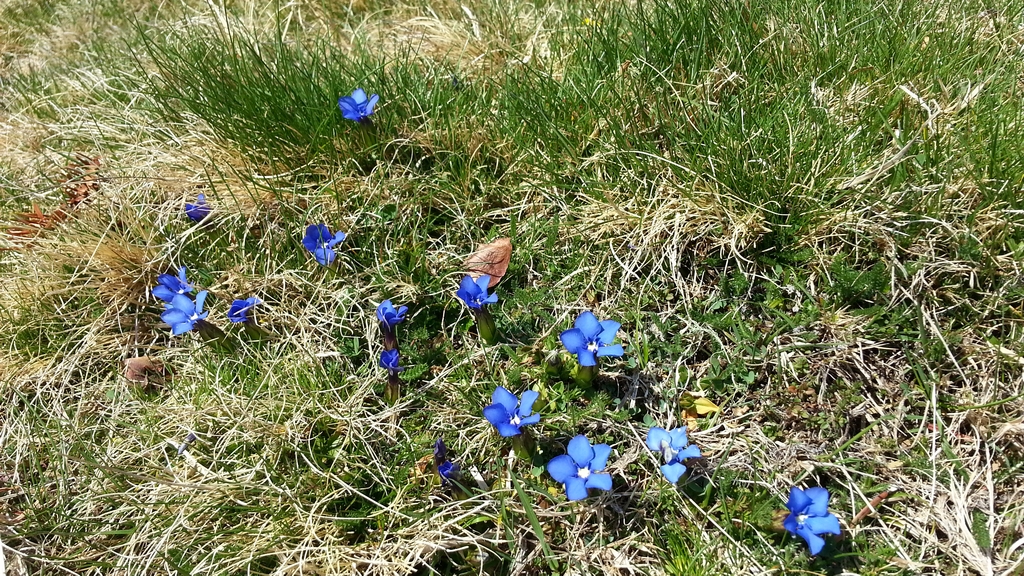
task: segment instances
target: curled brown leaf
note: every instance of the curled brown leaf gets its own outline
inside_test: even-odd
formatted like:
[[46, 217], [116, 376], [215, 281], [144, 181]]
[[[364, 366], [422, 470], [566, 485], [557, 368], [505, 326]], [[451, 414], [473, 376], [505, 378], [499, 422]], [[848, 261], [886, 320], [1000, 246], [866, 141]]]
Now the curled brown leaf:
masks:
[[490, 276], [489, 287], [493, 287], [498, 284], [507, 271], [511, 259], [512, 245], [509, 237], [497, 238], [492, 242], [479, 245], [476, 251], [467, 258], [463, 265], [465, 272], [477, 280], [481, 275], [486, 274]]
[[131, 358], [125, 361], [125, 375], [128, 381], [146, 383], [162, 381], [166, 373], [162, 363], [158, 360], [151, 359], [149, 356], [140, 356], [142, 357]]

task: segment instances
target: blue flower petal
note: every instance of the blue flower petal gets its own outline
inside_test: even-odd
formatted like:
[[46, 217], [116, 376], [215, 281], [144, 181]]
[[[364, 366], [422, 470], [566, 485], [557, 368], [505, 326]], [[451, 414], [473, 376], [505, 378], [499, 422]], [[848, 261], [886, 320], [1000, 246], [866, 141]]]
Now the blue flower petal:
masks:
[[396, 309], [390, 300], [385, 300], [377, 307], [376, 312], [377, 317], [380, 322], [387, 324], [388, 327], [392, 327], [404, 320], [404, 316], [408, 309], [405, 305]]
[[347, 236], [344, 232], [338, 230], [331, 239], [326, 242], [326, 246], [329, 248], [332, 248], [340, 242], [344, 241]]
[[206, 218], [211, 212], [211, 208], [205, 204], [204, 196], [200, 195], [200, 200], [198, 204], [186, 203], [185, 208], [186, 216], [194, 222], [200, 222]]
[[364, 113], [367, 117], [372, 114], [375, 106], [379, 99], [379, 95], [373, 93], [370, 97], [367, 103], [364, 108]]
[[386, 300], [377, 306], [376, 313], [377, 317], [380, 322], [385, 322], [388, 314], [394, 309], [392, 304], [390, 300]]
[[173, 298], [167, 308], [174, 308], [186, 313], [186, 314], [190, 315], [194, 313], [196, 309], [195, 304], [189, 297], [181, 294], [177, 294]]
[[560, 333], [560, 339], [567, 351], [573, 354], [577, 354], [581, 350], [586, 350], [586, 341], [584, 336], [580, 330], [575, 328], [571, 328]]
[[441, 463], [438, 467], [438, 473], [442, 478], [446, 479], [450, 479], [454, 474], [458, 473], [459, 469], [458, 465], [448, 461]]
[[584, 499], [588, 495], [585, 481], [584, 480], [574, 476], [569, 478], [565, 482], [565, 489], [567, 498], [572, 501]]
[[598, 444], [593, 446], [593, 457], [590, 462], [589, 468], [593, 471], [598, 471], [603, 470], [606, 466], [608, 457], [611, 451], [611, 447], [607, 444]]
[[343, 113], [343, 115], [346, 119], [358, 121], [360, 116], [355, 103], [350, 97], [344, 96], [339, 98], [338, 103], [339, 107]]
[[520, 435], [522, 432], [520, 426], [514, 425], [508, 422], [504, 422], [506, 423], [495, 425], [500, 435], [504, 437], [512, 437]]
[[591, 461], [594, 457], [594, 451], [588, 439], [583, 435], [578, 435], [569, 441], [567, 448], [567, 453], [580, 468], [588, 467]]
[[258, 303], [258, 299], [254, 298], [247, 299], [235, 299], [232, 303], [227, 314], [228, 320], [234, 323], [248, 322], [247, 312]]
[[457, 292], [457, 296], [468, 306], [472, 308], [474, 307], [474, 302], [479, 293], [479, 290], [472, 278], [467, 275], [460, 281], [460, 287]]
[[837, 518], [833, 514], [829, 514], [821, 517], [810, 517], [805, 520], [805, 525], [815, 534], [831, 533], [836, 535], [840, 534], [840, 526]]
[[566, 455], [560, 455], [551, 459], [548, 463], [546, 467], [549, 474], [556, 482], [564, 484], [569, 478], [576, 475], [578, 468], [575, 464], [570, 456]]
[[806, 512], [809, 516], [826, 516], [828, 513], [829, 492], [824, 488], [818, 487], [812, 487], [804, 491], [805, 495], [812, 501]]
[[179, 288], [182, 283], [178, 277], [168, 274], [161, 274], [157, 276], [158, 284], [173, 290], [176, 292]]
[[700, 458], [701, 454], [699, 448], [695, 445], [690, 445], [676, 454], [675, 460], [680, 462], [687, 459], [694, 458]]
[[620, 328], [621, 324], [613, 320], [607, 320], [600, 322], [601, 329], [602, 329], [597, 339], [600, 344], [604, 345], [608, 345], [612, 344], [617, 332]]
[[307, 251], [313, 252], [318, 248], [323, 247], [326, 243], [327, 239], [331, 236], [329, 229], [325, 224], [308, 225], [307, 227], [302, 242]]
[[183, 311], [176, 308], [172, 308], [165, 311], [161, 314], [161, 320], [172, 326], [178, 324], [189, 321], [190, 315]]
[[796, 517], [797, 516], [795, 513], [791, 513], [784, 519], [783, 523], [783, 527], [788, 531], [794, 535], [796, 535], [799, 527]]
[[795, 486], [791, 488], [789, 499], [786, 505], [789, 510], [794, 513], [802, 514], [812, 502], [810, 498], [804, 494], [803, 490]]
[[502, 386], [498, 386], [492, 394], [492, 402], [503, 405], [509, 415], [516, 413], [519, 402], [518, 398]]
[[532, 408], [535, 402], [539, 397], [539, 393], [533, 390], [527, 390], [522, 393], [519, 404], [518, 415], [524, 418], [530, 415], [532, 411]]
[[163, 285], [158, 285], [152, 289], [152, 294], [157, 298], [165, 302], [170, 302], [174, 297], [177, 294], [171, 290]]
[[[178, 272], [178, 279], [180, 280], [181, 284], [185, 286], [190, 288], [187, 281], [186, 276], [187, 271], [186, 266], [180, 266]], [[204, 197], [201, 193], [199, 197]]]
[[685, 425], [682, 427], [676, 428], [670, 431], [669, 434], [671, 438], [670, 445], [674, 450], [682, 450], [688, 443], [687, 433]]
[[586, 487], [603, 490], [611, 490], [612, 486], [612, 477], [608, 474], [600, 473], [596, 474], [592, 473], [586, 480]]
[[203, 305], [208, 294], [208, 291], [205, 290], [198, 293], [196, 297], [195, 306], [195, 311], [198, 313], [202, 313]]
[[329, 265], [335, 260], [335, 251], [325, 247], [315, 248], [314, 255], [317, 262], [322, 265]]
[[172, 327], [172, 335], [179, 335], [189, 331], [194, 328], [194, 324], [191, 322], [184, 322], [182, 323], [174, 324]]
[[490, 423], [496, 427], [502, 424], [508, 424], [510, 420], [510, 417], [505, 407], [500, 404], [496, 403], [488, 406], [483, 409], [483, 415]]
[[485, 304], [492, 304], [497, 303], [499, 299], [497, 293], [493, 293], [483, 300], [484, 305]]
[[588, 342], [595, 341], [598, 336], [601, 332], [601, 326], [594, 314], [589, 311], [584, 311], [577, 319], [574, 324], [574, 327], [580, 330]]
[[520, 421], [520, 426], [532, 425], [538, 423], [540, 420], [540, 414], [534, 414], [526, 417], [522, 417]]
[[578, 361], [581, 366], [595, 366], [597, 363], [595, 354], [589, 350], [585, 348], [580, 350], [576, 353]]
[[816, 555], [820, 552], [824, 545], [824, 539], [813, 533], [806, 525], [797, 529], [797, 534], [800, 536], [806, 541], [809, 547], [811, 555]]
[[674, 484], [678, 482], [679, 478], [686, 472], [686, 466], [677, 462], [660, 466], [660, 469], [662, 473], [668, 481]]
[[400, 356], [398, 350], [391, 349], [393, 350], [385, 350], [381, 352], [379, 363], [380, 367], [390, 370], [400, 370]]
[[490, 276], [486, 274], [482, 274], [475, 282], [479, 290], [480, 294], [486, 294], [489, 288]]
[[354, 90], [350, 96], [343, 96], [338, 100], [338, 104], [345, 118], [355, 121], [360, 122], [364, 120], [373, 113], [374, 107], [379, 99], [378, 95], [374, 94], [368, 98], [365, 91], [361, 87]]
[[649, 449], [656, 452], [660, 452], [662, 448], [661, 445], [663, 441], [671, 441], [670, 435], [665, 429], [658, 427], [652, 427], [648, 432], [646, 439], [646, 444]]
[[624, 350], [622, 346], [618, 344], [613, 345], [599, 347], [596, 354], [599, 357], [613, 356], [616, 357], [622, 356], [624, 354]]

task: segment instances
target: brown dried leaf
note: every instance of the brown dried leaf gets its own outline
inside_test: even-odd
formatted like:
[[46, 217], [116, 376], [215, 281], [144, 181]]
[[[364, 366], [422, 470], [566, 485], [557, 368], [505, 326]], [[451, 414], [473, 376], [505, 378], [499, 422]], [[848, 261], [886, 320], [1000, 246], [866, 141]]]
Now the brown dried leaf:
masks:
[[512, 253], [512, 246], [509, 238], [498, 238], [492, 242], [479, 245], [477, 251], [470, 255], [463, 264], [465, 272], [475, 279], [484, 274], [490, 275], [489, 287], [493, 287], [498, 284], [507, 271]]
[[126, 359], [125, 377], [130, 381], [145, 383], [149, 383], [152, 381], [162, 381], [165, 374], [165, 370], [162, 364], [159, 360], [154, 360], [147, 356]]
[[99, 189], [100, 178], [99, 174], [100, 164], [100, 158], [88, 156], [80, 153], [67, 165], [62, 183], [67, 198], [66, 202], [69, 207], [73, 208], [88, 199], [90, 195]]
[[31, 211], [20, 213], [16, 215], [17, 220], [30, 226], [46, 228], [50, 227], [51, 223], [51, 218], [42, 212], [39, 206], [33, 203]]
[[699, 430], [699, 424], [697, 419], [699, 415], [695, 408], [684, 408], [681, 413], [681, 418], [687, 427], [688, 431], [693, 432]]
[[417, 485], [425, 481], [432, 482], [436, 473], [433, 467], [433, 454], [429, 454], [419, 458], [410, 471], [409, 480]]

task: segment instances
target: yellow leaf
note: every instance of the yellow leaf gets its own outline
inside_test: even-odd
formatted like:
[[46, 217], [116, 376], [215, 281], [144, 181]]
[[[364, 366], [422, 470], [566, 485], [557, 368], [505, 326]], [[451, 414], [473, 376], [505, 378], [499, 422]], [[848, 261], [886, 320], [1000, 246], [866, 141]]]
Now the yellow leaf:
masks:
[[706, 398], [701, 397], [694, 400], [694, 408], [698, 414], [703, 415], [715, 412], [719, 412], [720, 408], [712, 402]]

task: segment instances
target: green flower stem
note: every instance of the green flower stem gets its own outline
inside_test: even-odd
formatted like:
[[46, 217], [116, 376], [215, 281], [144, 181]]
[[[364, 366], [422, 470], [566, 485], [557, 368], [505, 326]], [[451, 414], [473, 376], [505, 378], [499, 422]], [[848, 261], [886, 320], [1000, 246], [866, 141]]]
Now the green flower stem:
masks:
[[399, 399], [401, 380], [397, 371], [389, 371], [389, 375], [388, 380], [385, 386], [384, 396], [385, 402], [389, 405], [395, 405]]
[[580, 365], [577, 371], [576, 378], [577, 383], [584, 385], [591, 385], [598, 371], [598, 367], [596, 364], [593, 366], [584, 366]]
[[201, 339], [213, 349], [223, 353], [231, 354], [236, 352], [236, 346], [227, 336], [223, 331], [216, 326], [204, 320], [197, 320], [195, 324], [195, 328]]
[[474, 311], [474, 315], [477, 325], [478, 333], [481, 339], [488, 345], [493, 345], [497, 343], [497, 330], [493, 318], [485, 308], [481, 307], [480, 309]]
[[512, 447], [517, 457], [527, 461], [531, 461], [536, 449], [536, 444], [528, 429], [522, 429], [520, 434], [512, 437]]
[[251, 319], [250, 319], [242, 323], [242, 327], [245, 334], [250, 338], [257, 341], [272, 340], [277, 338], [277, 334], [274, 333], [258, 325]]

